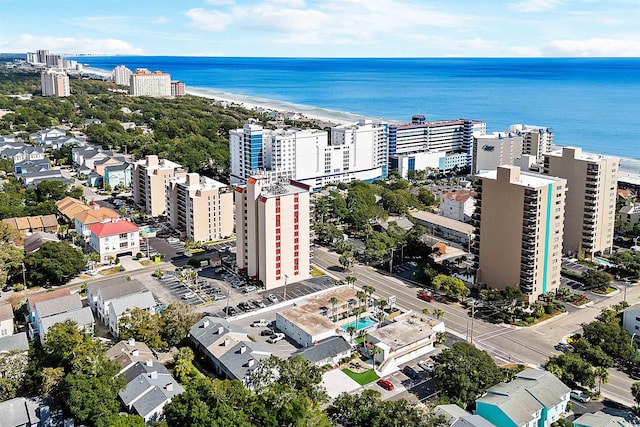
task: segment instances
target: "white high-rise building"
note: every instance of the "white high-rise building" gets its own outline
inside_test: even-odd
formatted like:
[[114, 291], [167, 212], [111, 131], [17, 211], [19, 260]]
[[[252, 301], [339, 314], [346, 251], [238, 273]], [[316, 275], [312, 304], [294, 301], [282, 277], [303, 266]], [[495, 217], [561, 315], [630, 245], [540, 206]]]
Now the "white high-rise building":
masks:
[[60, 72], [49, 69], [41, 73], [42, 93], [43, 96], [56, 96], [63, 97], [70, 96], [69, 76], [64, 72]]
[[131, 82], [132, 71], [124, 65], [119, 65], [113, 69], [111, 75], [113, 82], [119, 85], [129, 86]]
[[134, 96], [165, 97], [171, 97], [171, 78], [169, 74], [158, 71], [153, 72], [153, 73], [146, 69], [136, 69], [135, 73], [131, 74], [130, 79], [130, 84], [129, 93]]
[[387, 176], [387, 124], [363, 120], [357, 123], [332, 128], [330, 138], [326, 131], [290, 129], [264, 130], [260, 125], [248, 125], [230, 132], [231, 172], [231, 184], [245, 183], [249, 176], [257, 173], [288, 178], [318, 188], [330, 183], [381, 179]]
[[510, 132], [492, 132], [494, 133], [475, 135], [474, 138], [471, 173], [477, 173], [483, 171], [495, 170], [499, 165], [511, 165], [523, 156], [523, 136]]
[[38, 62], [38, 56], [36, 52], [27, 52], [27, 56], [26, 61], [31, 64], [34, 64]]
[[543, 155], [551, 151], [553, 144], [553, 133], [551, 129], [546, 127], [522, 124], [514, 124], [509, 127], [509, 132], [523, 137], [523, 154], [529, 154], [535, 156], [538, 162], [542, 162]]
[[246, 272], [249, 277], [263, 281], [266, 290], [304, 280], [309, 277], [310, 247], [310, 238], [309, 187], [296, 181], [276, 180], [262, 176], [250, 176], [246, 185], [236, 187], [235, 195], [236, 217], [236, 261], [238, 269]]

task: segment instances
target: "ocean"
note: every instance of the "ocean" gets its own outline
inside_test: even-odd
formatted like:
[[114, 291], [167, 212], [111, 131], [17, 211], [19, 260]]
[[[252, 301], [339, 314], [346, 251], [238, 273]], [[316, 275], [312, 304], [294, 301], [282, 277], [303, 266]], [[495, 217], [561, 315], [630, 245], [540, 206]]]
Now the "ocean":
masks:
[[467, 118], [486, 121], [488, 131], [505, 131], [510, 124], [522, 123], [552, 128], [556, 145], [576, 145], [590, 152], [640, 159], [640, 143], [636, 129], [640, 115], [640, 58], [405, 58], [381, 59], [180, 57], [125, 56], [97, 56], [74, 58], [91, 67], [106, 70], [122, 64], [133, 70], [141, 67], [168, 72], [172, 77], [185, 82], [188, 87], [277, 100], [279, 107], [302, 105], [323, 110], [334, 110], [403, 123], [409, 122], [413, 114], [424, 114], [428, 120]]

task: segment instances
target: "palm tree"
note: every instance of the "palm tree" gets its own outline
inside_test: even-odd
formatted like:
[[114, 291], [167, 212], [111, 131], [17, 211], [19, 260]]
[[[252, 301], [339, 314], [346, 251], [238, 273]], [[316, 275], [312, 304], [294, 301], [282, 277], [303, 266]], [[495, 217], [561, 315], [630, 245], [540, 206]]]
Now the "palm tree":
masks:
[[369, 350], [372, 357], [373, 369], [375, 372], [375, 356], [381, 352], [381, 349], [375, 345], [372, 345]]
[[360, 307], [362, 302], [365, 300], [366, 294], [363, 290], [361, 290], [356, 292], [356, 296], [358, 300], [358, 307]]
[[436, 333], [436, 337], [435, 344], [437, 345], [444, 344], [446, 341], [446, 334], [443, 332], [438, 332]]
[[352, 288], [354, 287], [354, 283], [358, 280], [357, 279], [355, 276], [349, 275], [347, 276], [346, 276], [344, 280], [347, 285], [352, 287]]
[[384, 308], [388, 305], [388, 301], [386, 299], [382, 298], [381, 298], [377, 300], [377, 302], [378, 306], [381, 311], [384, 311]]
[[426, 307], [422, 309], [422, 313], [426, 315], [431, 315], [431, 312], [429, 308], [427, 307]]
[[368, 303], [371, 298], [372, 294], [375, 293], [376, 289], [375, 287], [369, 285], [365, 285], [364, 287], [363, 285], [363, 291], [366, 293], [367, 297], [367, 306], [368, 308]]
[[350, 336], [351, 340], [351, 344], [353, 344], [353, 337], [357, 329], [356, 328], [354, 325], [349, 325], [346, 329], [347, 332]]
[[595, 368], [594, 372], [594, 376], [598, 378], [598, 390], [597, 394], [600, 395], [601, 385], [603, 383], [608, 383], [609, 377], [609, 373], [606, 367], [604, 366], [599, 366]]
[[338, 303], [338, 299], [334, 296], [332, 296], [329, 300], [332, 306], [332, 310], [334, 318], [334, 322], [338, 321], [337, 320], [336, 311], [336, 304]]
[[383, 311], [379, 311], [375, 314], [375, 318], [378, 320], [379, 324], [380, 326], [384, 320], [386, 316], [386, 313]]
[[356, 320], [356, 325], [360, 324], [359, 323], [359, 318], [360, 314], [364, 313], [365, 309], [361, 307], [358, 307], [353, 310], [354, 314], [355, 312]]
[[437, 309], [434, 309], [433, 314], [437, 317], [435, 318], [440, 319], [444, 317], [444, 311], [441, 309], [439, 308], [435, 308]]

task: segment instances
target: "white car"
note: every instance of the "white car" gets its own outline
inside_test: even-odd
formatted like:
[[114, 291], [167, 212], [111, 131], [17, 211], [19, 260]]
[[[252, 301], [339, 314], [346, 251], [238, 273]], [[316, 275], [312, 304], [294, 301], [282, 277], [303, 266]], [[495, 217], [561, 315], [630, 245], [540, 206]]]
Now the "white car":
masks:
[[182, 299], [186, 299], [185, 300], [193, 298], [196, 296], [195, 293], [191, 292], [188, 292], [183, 295], [182, 294]]
[[251, 323], [251, 327], [265, 327], [267, 326], [269, 322], [265, 319], [260, 319]]
[[271, 294], [267, 296], [267, 300], [271, 302], [272, 303], [277, 303], [279, 301], [277, 297], [273, 294]]
[[277, 333], [275, 334], [270, 336], [267, 340], [268, 343], [276, 343], [284, 339], [285, 335], [282, 333]]
[[429, 373], [430, 373], [434, 370], [434, 366], [433, 363], [430, 362], [425, 360], [422, 360], [418, 362], [418, 366], [419, 366], [425, 371]]
[[570, 393], [570, 397], [580, 402], [585, 403], [589, 402], [591, 398], [590, 397], [579, 390], [572, 390]]

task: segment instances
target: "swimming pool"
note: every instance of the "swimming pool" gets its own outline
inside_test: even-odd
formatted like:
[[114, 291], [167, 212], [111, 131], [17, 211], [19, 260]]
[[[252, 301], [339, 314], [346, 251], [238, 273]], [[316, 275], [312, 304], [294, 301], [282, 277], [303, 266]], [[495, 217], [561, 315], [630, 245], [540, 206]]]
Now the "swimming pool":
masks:
[[157, 232], [161, 230], [161, 228], [148, 226], [143, 226], [139, 228], [139, 232], [141, 236], [143, 236], [148, 234], [152, 234], [154, 235], [150, 237], [154, 237]]
[[377, 320], [369, 317], [359, 318], [357, 325], [356, 326], [356, 322], [351, 322], [342, 326], [342, 329], [346, 331], [350, 326], [355, 326], [357, 331], [371, 326], [377, 323]]
[[594, 256], [593, 259], [595, 262], [603, 265], [608, 267], [612, 267], [615, 265], [608, 260], [600, 257], [598, 257]]

